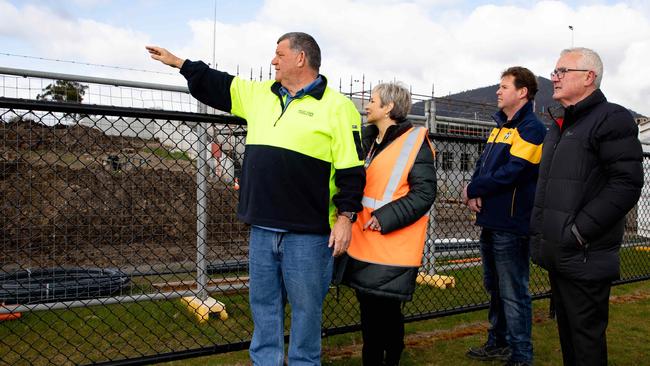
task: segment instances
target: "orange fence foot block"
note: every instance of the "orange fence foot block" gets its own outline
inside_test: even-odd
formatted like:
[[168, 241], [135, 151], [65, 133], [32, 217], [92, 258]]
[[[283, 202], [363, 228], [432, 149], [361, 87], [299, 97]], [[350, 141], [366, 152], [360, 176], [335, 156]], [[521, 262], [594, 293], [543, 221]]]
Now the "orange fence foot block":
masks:
[[[19, 319], [22, 315], [22, 313], [16, 312], [12, 312], [8, 313], [4, 313], [0, 314], [0, 321], [4, 321], [11, 320]], [[7, 308], [4, 306], [4, 302], [0, 303], [0, 308]]]
[[4, 314], [0, 314], [0, 321], [4, 321], [11, 320], [19, 319], [22, 315], [22, 313], [8, 313]]

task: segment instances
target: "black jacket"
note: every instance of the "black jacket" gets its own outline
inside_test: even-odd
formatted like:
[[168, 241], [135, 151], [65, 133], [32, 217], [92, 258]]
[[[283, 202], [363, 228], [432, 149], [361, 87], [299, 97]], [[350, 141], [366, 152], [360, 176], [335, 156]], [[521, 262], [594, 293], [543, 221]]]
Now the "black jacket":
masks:
[[[382, 235], [412, 224], [428, 212], [434, 202], [436, 194], [436, 173], [434, 157], [428, 142], [424, 141], [408, 176], [410, 190], [407, 195], [384, 206], [374, 211], [373, 215], [378, 219], [382, 229]], [[349, 258], [342, 282], [360, 291], [371, 294], [395, 298], [404, 301], [410, 300], [415, 289], [415, 281], [418, 271], [418, 267], [399, 267], [369, 263]], [[382, 142], [376, 147], [375, 157], [394, 140], [412, 127], [410, 123], [404, 122], [388, 128]], [[366, 152], [369, 152], [378, 133], [378, 127], [371, 125], [364, 128], [362, 141]]]
[[642, 151], [638, 136], [638, 129], [629, 111], [618, 105], [608, 102], [600, 89], [575, 105], [566, 108], [561, 128], [553, 123], [544, 142], [539, 178], [531, 222], [531, 240], [533, 261], [548, 270], [573, 280], [612, 280], [619, 278], [619, 252], [624, 230], [625, 215], [637, 203], [643, 183]]

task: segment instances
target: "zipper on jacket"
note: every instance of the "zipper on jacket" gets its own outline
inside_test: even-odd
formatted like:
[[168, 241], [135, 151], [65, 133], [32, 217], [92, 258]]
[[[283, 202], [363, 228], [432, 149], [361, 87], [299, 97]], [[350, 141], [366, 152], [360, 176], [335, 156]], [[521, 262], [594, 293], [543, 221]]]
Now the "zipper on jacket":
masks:
[[274, 128], [277, 124], [277, 123], [282, 117], [284, 113], [284, 110], [283, 110], [280, 115], [276, 120], [273, 125]]
[[275, 127], [286, 111], [291, 103], [289, 103], [285, 105], [285, 103], [284, 99], [280, 96], [278, 96], [280, 100], [281, 109], [282, 109], [280, 116], [277, 118], [273, 125], [273, 127]]
[[513, 217], [514, 217], [515, 202], [516, 190], [518, 188], [514, 187], [516, 188], [513, 190], [512, 198], [511, 211], [510, 216]]

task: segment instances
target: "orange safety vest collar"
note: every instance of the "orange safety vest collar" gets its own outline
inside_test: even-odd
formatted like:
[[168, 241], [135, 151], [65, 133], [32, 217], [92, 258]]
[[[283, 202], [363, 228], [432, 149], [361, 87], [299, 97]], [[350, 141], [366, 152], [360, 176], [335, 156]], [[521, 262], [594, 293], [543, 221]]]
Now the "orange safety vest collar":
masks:
[[397, 138], [374, 158], [366, 168], [366, 185], [362, 202], [363, 209], [352, 228], [352, 238], [348, 253], [351, 257], [365, 262], [396, 266], [420, 266], [425, 239], [428, 215], [425, 215], [412, 224], [384, 235], [377, 231], [363, 230], [363, 226], [371, 217], [373, 211], [382, 207], [387, 204], [404, 196], [409, 192], [408, 175], [412, 168], [420, 148], [427, 137], [427, 129], [420, 127], [414, 127]]

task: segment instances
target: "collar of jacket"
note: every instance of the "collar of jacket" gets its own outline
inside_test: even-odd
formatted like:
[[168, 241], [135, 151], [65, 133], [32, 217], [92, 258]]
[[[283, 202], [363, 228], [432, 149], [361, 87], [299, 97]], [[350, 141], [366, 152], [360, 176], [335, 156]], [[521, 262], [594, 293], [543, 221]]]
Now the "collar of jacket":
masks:
[[574, 123], [579, 117], [587, 113], [595, 106], [599, 104], [607, 101], [606, 98], [600, 89], [596, 89], [593, 93], [588, 96], [574, 105], [569, 106], [564, 109], [564, 113], [563, 130]]
[[[383, 139], [379, 146], [375, 147], [379, 149], [377, 152], [410, 129], [412, 127], [412, 123], [408, 122], [408, 120], [397, 121], [399, 122], [395, 125], [392, 125], [388, 127]], [[363, 145], [366, 152], [369, 150], [378, 135], [379, 131], [375, 125], [369, 125], [364, 128], [362, 133], [363, 137]]]
[[533, 102], [534, 101], [530, 100], [520, 108], [513, 116], [512, 120], [508, 121], [505, 113], [501, 109], [492, 116], [496, 123], [497, 123], [497, 127], [501, 127], [506, 124], [515, 124], [521, 121], [525, 116], [533, 111]]
[[[322, 82], [317, 85], [311, 90], [304, 95], [309, 95], [313, 97], [318, 100], [322, 99], [324, 93], [327, 86], [327, 80], [324, 75], [318, 74], [322, 77]], [[282, 100], [282, 96], [280, 92], [281, 83], [276, 81], [271, 86], [271, 91], [275, 94]]]

